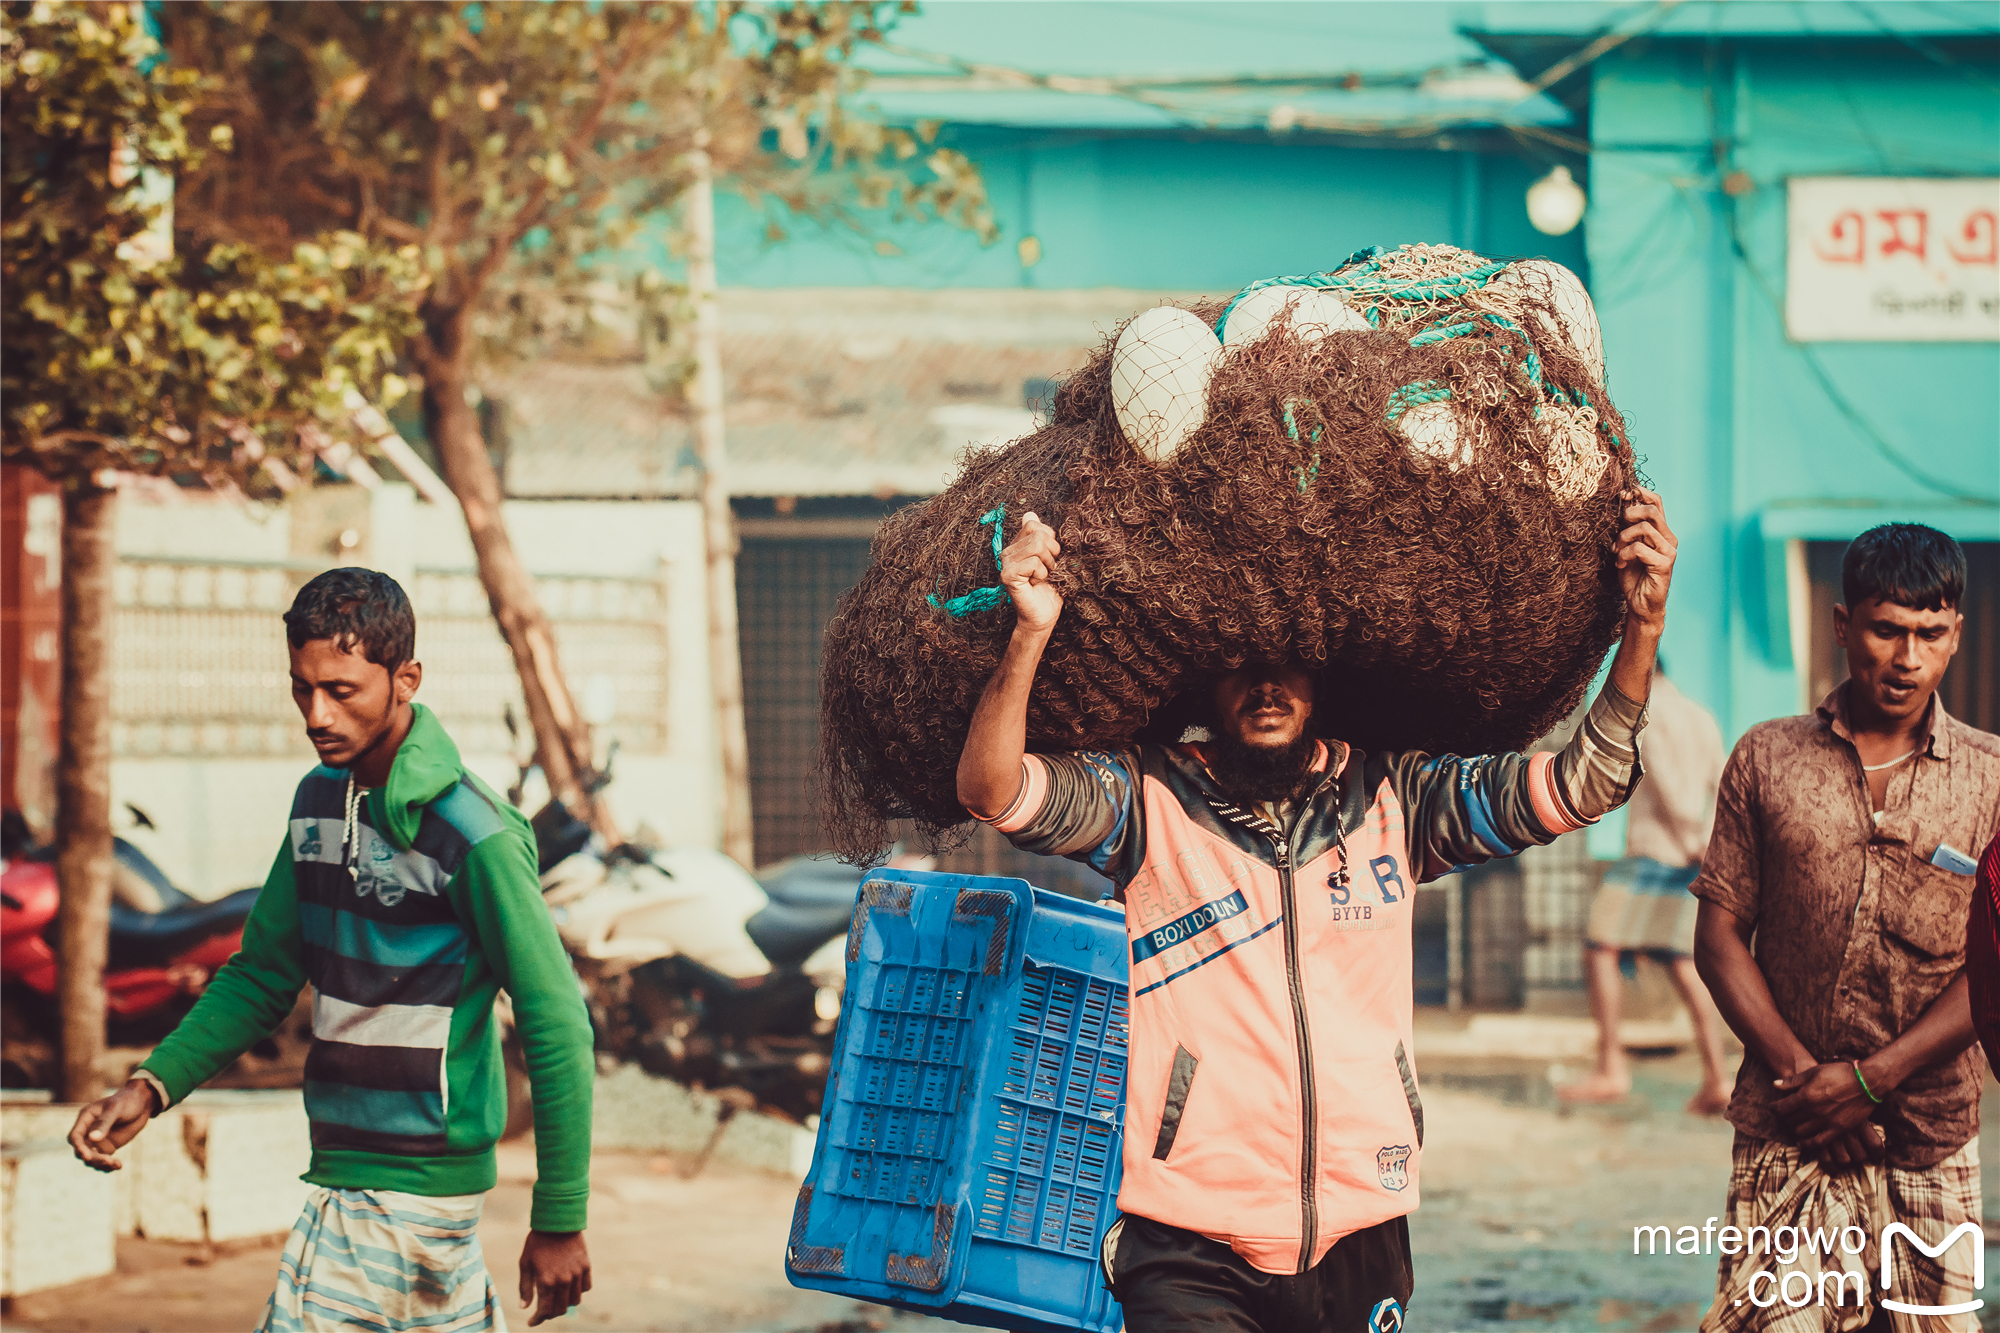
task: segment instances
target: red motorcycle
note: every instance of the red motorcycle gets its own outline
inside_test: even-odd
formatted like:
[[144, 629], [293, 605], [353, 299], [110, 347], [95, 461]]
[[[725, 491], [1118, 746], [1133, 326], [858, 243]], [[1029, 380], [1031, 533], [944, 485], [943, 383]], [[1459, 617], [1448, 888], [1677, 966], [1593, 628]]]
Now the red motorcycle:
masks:
[[[248, 888], [213, 902], [198, 901], [176, 887], [143, 852], [122, 837], [114, 840], [114, 890], [105, 978], [110, 1046], [151, 1045], [173, 1028], [220, 967], [241, 947], [242, 928], [259, 891]], [[57, 979], [55, 940], [60, 893], [51, 848], [33, 847], [25, 823], [12, 811], [5, 812], [4, 867], [0, 867], [0, 1086], [50, 1087], [55, 1068], [59, 1022], [55, 998]]]

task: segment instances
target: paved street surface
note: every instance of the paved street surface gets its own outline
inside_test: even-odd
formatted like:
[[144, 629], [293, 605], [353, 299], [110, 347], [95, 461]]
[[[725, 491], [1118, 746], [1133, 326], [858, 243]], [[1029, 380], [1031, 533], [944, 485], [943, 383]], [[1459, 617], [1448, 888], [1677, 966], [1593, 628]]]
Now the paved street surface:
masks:
[[[1421, 1207], [1411, 1220], [1419, 1283], [1408, 1326], [1412, 1333], [1481, 1333], [1499, 1329], [1686, 1332], [1695, 1328], [1713, 1285], [1713, 1257], [1631, 1255], [1633, 1225], [1699, 1225], [1721, 1211], [1729, 1145], [1728, 1127], [1681, 1113], [1699, 1072], [1691, 1055], [1640, 1062], [1634, 1099], [1621, 1106], [1564, 1112], [1553, 1099], [1548, 1062], [1435, 1058], [1423, 1066], [1428, 1138]], [[795, 1188], [788, 1180], [717, 1165], [685, 1181], [674, 1158], [603, 1155], [594, 1168], [592, 1247], [597, 1283], [580, 1312], [543, 1327], [554, 1330], [768, 1331], [772, 1333], [920, 1333], [958, 1327], [789, 1287], [781, 1263]], [[126, 1242], [116, 1278], [20, 1298], [5, 1322], [9, 1330], [101, 1330], [198, 1333], [250, 1329], [260, 1314], [279, 1248], [276, 1239], [207, 1255], [183, 1246]], [[510, 1143], [482, 1230], [489, 1262], [510, 1287], [524, 1230], [533, 1165], [531, 1148]], [[2000, 1163], [2000, 1101], [1989, 1083], [1984, 1158]], [[2000, 1170], [1988, 1167], [1988, 1217], [2000, 1216]]]

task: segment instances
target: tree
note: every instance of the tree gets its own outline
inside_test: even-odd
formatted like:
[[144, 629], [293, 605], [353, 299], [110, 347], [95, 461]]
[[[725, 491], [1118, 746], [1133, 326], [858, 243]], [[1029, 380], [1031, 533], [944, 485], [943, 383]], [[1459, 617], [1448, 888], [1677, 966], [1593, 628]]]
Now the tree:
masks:
[[232, 126], [240, 150], [191, 174], [179, 197], [178, 226], [199, 241], [245, 243], [273, 251], [335, 217], [375, 243], [415, 246], [427, 278], [408, 361], [421, 377], [425, 423], [447, 482], [462, 504], [491, 609], [514, 656], [542, 765], [556, 799], [585, 814], [593, 757], [588, 729], [564, 683], [551, 626], [501, 520], [502, 489], [474, 405], [479, 380], [544, 344], [615, 270], [619, 254], [642, 229], [662, 226], [697, 175], [702, 151], [720, 178], [801, 212], [850, 216], [851, 204], [952, 219], [992, 235], [982, 184], [967, 160], [917, 134], [850, 117], [841, 101], [860, 79], [848, 57], [856, 44], [878, 38], [894, 7], [861, 2], [764, 6], [745, 3], [342, 3], [168, 6], [169, 42], [178, 60], [216, 73], [223, 91], [195, 120]]
[[[300, 429], [344, 418], [347, 392], [384, 393], [395, 352], [411, 331], [421, 269], [413, 256], [351, 232], [301, 237], [280, 261], [249, 247], [215, 244], [178, 259], [165, 239], [172, 194], [158, 187], [202, 162], [188, 135], [189, 114], [203, 88], [197, 74], [164, 65], [131, 6], [41, 0], [0, 8], [0, 142], [4, 142], [0, 237], [0, 455], [8, 465], [33, 467], [64, 487], [63, 665], [57, 820], [63, 1099], [81, 1101], [101, 1096], [98, 1067], [106, 1028], [103, 982], [112, 869], [109, 787], [109, 628], [116, 474], [197, 475], [259, 493], [288, 482], [306, 458]], [[228, 147], [227, 125], [216, 121], [209, 134], [211, 155]]]

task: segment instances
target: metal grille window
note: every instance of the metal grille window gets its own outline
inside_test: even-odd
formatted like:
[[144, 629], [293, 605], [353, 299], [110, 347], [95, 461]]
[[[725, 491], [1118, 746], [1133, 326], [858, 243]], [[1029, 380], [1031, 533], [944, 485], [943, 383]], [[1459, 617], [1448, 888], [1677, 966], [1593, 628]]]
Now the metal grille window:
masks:
[[1519, 855], [1526, 937], [1522, 967], [1525, 985], [1531, 989], [1581, 986], [1584, 935], [1590, 904], [1603, 868], [1590, 857], [1586, 835], [1580, 831], [1562, 836], [1546, 846], [1530, 846]]
[[[280, 617], [301, 585], [319, 569], [303, 562], [243, 563], [138, 559], [121, 562], [116, 575], [112, 694], [114, 754], [120, 757], [312, 756], [289, 693], [288, 657]], [[553, 577], [536, 582], [580, 707], [600, 718], [599, 735], [637, 753], [662, 753], [666, 744], [667, 651], [662, 584], [656, 579]], [[494, 625], [477, 576], [459, 571], [418, 571], [409, 589], [418, 624], [417, 652], [426, 670], [421, 696], [466, 753], [498, 753], [511, 749], [502, 717], [507, 704], [522, 708], [512, 657]]]
[[826, 849], [817, 814], [818, 689], [824, 635], [841, 594], [860, 580], [868, 565], [872, 522], [846, 522], [858, 535], [820, 535], [810, 520], [798, 525], [796, 536], [784, 535], [784, 524], [773, 524], [759, 532], [747, 525], [736, 567], [746, 732], [748, 745], [756, 859], [759, 864]]

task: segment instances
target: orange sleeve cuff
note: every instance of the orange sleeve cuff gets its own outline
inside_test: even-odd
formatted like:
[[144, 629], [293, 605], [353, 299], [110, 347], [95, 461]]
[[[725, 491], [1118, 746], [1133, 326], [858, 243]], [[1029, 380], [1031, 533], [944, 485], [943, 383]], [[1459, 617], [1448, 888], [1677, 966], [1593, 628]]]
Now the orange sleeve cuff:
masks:
[[1011, 804], [998, 815], [991, 817], [972, 815], [1004, 834], [1015, 832], [1027, 826], [1040, 812], [1046, 801], [1048, 786], [1048, 770], [1045, 761], [1034, 755], [1024, 755], [1021, 786]]
[[1584, 822], [1578, 820], [1571, 814], [1557, 789], [1557, 767], [1555, 754], [1540, 752], [1529, 757], [1528, 784], [1532, 807], [1537, 818], [1551, 834], [1560, 835], [1586, 826]]

